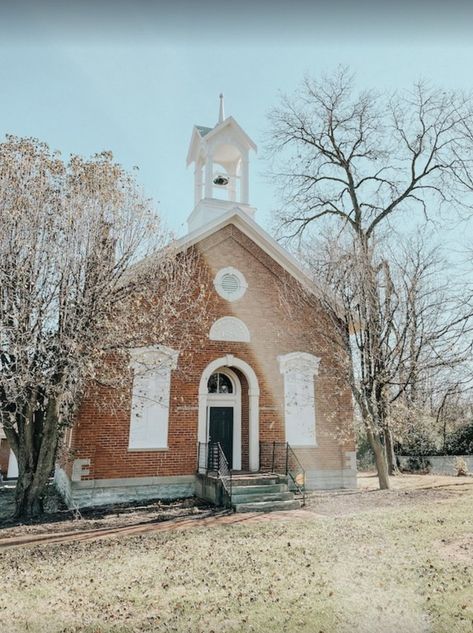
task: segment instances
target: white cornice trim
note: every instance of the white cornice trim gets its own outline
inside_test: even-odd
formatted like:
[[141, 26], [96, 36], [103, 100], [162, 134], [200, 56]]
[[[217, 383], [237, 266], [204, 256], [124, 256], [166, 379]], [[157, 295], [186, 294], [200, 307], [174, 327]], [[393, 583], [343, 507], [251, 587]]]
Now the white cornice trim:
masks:
[[202, 146], [207, 146], [210, 141], [223, 130], [227, 127], [233, 127], [237, 135], [241, 138], [248, 149], [253, 149], [256, 153], [257, 147], [254, 142], [232, 116], [229, 116], [222, 122], [217, 125], [212, 129], [203, 137], [200, 132], [197, 126], [194, 126], [191, 137], [186, 162], [188, 167], [193, 161], [197, 160], [199, 152]]
[[217, 134], [226, 127], [234, 127], [235, 129], [242, 137], [246, 142], [249, 148], [254, 149], [252, 150], [257, 151], [257, 147], [254, 142], [232, 116], [229, 116], [221, 123], [216, 126], [209, 132], [204, 137], [206, 141], [207, 141]]
[[314, 375], [318, 375], [318, 370], [321, 358], [306, 352], [291, 352], [277, 357], [280, 368], [280, 373], [284, 375], [293, 371], [301, 371], [312, 376]]
[[136, 369], [148, 370], [163, 367], [172, 369], [176, 369], [179, 352], [163, 345], [155, 345], [144, 347], [134, 348], [129, 350], [130, 358], [129, 364], [131, 368]]

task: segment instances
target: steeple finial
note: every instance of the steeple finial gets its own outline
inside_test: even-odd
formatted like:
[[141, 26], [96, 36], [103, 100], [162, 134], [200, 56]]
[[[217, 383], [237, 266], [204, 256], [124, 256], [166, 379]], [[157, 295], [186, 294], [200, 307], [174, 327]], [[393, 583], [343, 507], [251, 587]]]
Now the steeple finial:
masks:
[[222, 123], [225, 117], [224, 110], [224, 97], [223, 93], [220, 93], [219, 97], [220, 101], [219, 110], [219, 115], [218, 124]]

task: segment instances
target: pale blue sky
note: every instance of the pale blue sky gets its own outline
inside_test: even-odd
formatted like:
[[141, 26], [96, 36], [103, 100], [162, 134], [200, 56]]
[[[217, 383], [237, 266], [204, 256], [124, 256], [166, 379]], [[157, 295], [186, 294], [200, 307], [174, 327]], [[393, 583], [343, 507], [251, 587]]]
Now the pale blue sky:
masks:
[[[23, 7], [24, 13], [0, 11], [0, 133], [34, 136], [65, 153], [88, 155], [106, 149], [112, 150], [117, 161], [128, 167], [139, 166], [138, 179], [172, 229], [181, 234], [193, 202], [193, 169], [186, 169], [185, 160], [193, 123], [214, 126], [218, 113], [218, 93], [225, 92], [226, 115], [232, 114], [261, 149], [251, 166], [250, 200], [258, 209], [257, 220], [268, 228], [271, 209], [276, 205], [272, 186], [264, 177], [263, 141], [267, 110], [278, 101], [278, 91], [293, 91], [306, 72], [316, 75], [342, 64], [350, 65], [361, 85], [383, 90], [406, 87], [421, 76], [441, 86], [471, 90], [473, 86], [473, 38], [469, 33], [472, 23], [466, 5], [435, 16], [436, 7], [431, 3], [428, 24], [411, 12], [398, 15], [395, 29], [390, 14], [369, 23], [364, 17], [325, 12], [322, 20], [314, 8], [294, 21], [276, 11], [278, 3], [265, 3], [274, 8], [269, 23], [263, 11], [253, 20], [251, 5], [243, 3], [236, 20], [213, 22], [191, 12], [183, 16], [155, 2], [152, 16], [137, 16], [131, 3], [115, 22], [105, 23], [102, 16], [62, 14], [63, 23], [50, 2], [44, 12], [37, 10], [41, 3]], [[112, 3], [107, 3], [109, 15], [113, 16]], [[296, 3], [291, 6], [308, 7], [307, 3]]]

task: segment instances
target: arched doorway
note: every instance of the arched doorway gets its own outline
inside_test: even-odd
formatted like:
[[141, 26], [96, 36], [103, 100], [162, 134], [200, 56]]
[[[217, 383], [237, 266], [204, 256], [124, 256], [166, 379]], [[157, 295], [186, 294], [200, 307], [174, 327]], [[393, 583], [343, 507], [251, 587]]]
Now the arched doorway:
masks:
[[[248, 441], [249, 467], [250, 471], [258, 472], [259, 466], [259, 386], [255, 372], [246, 362], [230, 354], [210, 362], [202, 373], [199, 388], [198, 441], [202, 443], [209, 443], [210, 433], [220, 425], [222, 434], [228, 438], [230, 433], [231, 419], [233, 415], [232, 438], [232, 467], [235, 471], [241, 469], [242, 438], [241, 433], [241, 384], [236, 373], [232, 369], [238, 369], [246, 378], [248, 385]], [[219, 392], [220, 376], [225, 376], [222, 380], [223, 390]], [[228, 393], [229, 385], [233, 387], [233, 393]], [[211, 411], [220, 408], [227, 411]], [[233, 409], [232, 413], [227, 409]]]
[[219, 442], [231, 468], [237, 470], [241, 470], [241, 384], [235, 372], [226, 367], [221, 367], [216, 372], [212, 373], [207, 382], [207, 428], [208, 442], [213, 443]]

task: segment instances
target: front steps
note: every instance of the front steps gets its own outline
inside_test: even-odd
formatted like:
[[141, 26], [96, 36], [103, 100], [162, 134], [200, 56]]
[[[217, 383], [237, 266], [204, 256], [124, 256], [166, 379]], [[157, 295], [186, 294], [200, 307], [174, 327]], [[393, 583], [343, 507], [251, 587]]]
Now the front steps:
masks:
[[294, 498], [294, 493], [288, 490], [287, 478], [279, 475], [249, 474], [251, 475], [233, 475], [232, 480], [232, 493], [231, 500], [232, 506], [236, 512], [265, 512], [291, 510], [300, 509], [301, 506], [300, 501]]

